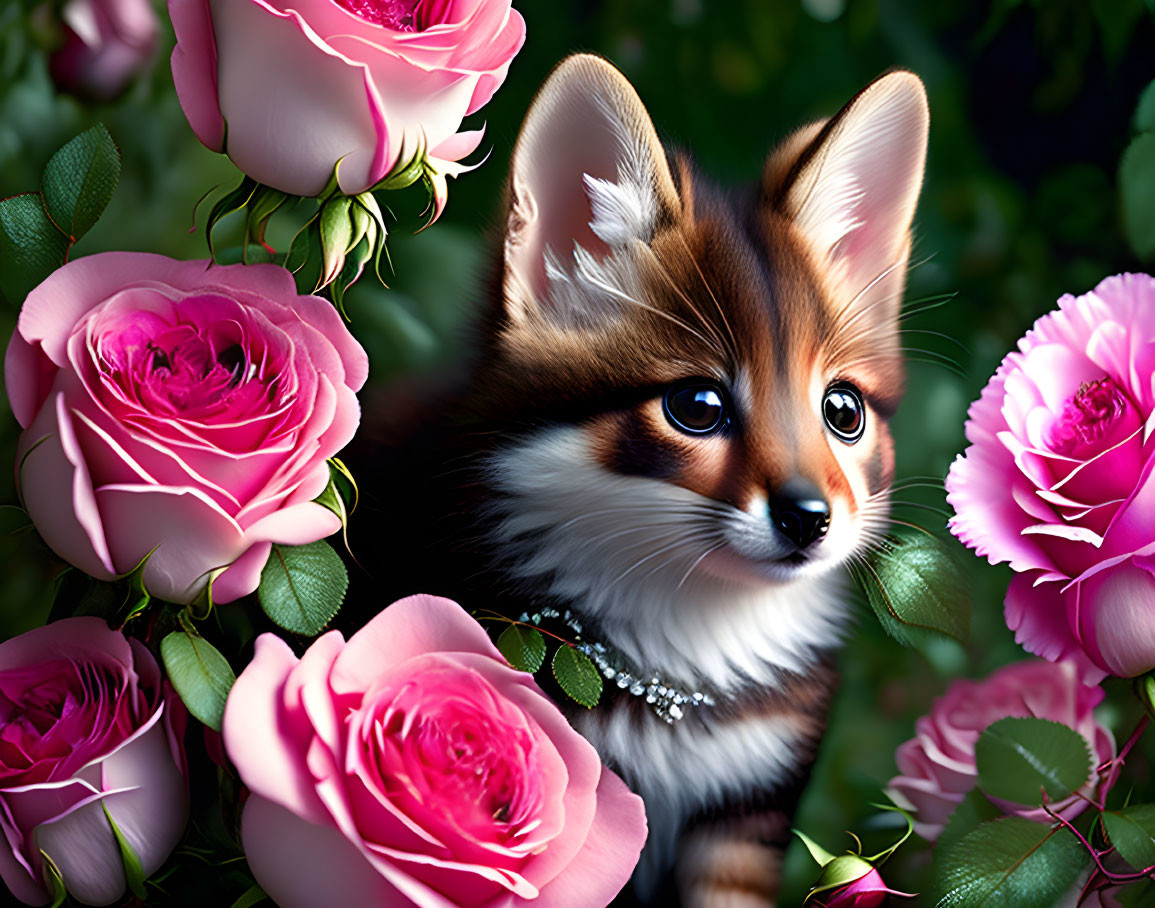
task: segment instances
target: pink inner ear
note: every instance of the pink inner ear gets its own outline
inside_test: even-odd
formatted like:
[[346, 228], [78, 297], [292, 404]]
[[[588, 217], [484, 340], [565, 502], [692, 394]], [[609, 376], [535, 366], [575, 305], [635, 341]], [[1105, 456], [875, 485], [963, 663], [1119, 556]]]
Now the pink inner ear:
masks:
[[525, 225], [514, 265], [528, 280], [535, 294], [545, 288], [545, 254], [547, 249], [563, 263], [571, 261], [575, 242], [599, 260], [609, 253], [609, 247], [591, 231], [592, 208], [584, 182], [585, 175], [617, 182], [621, 145], [606, 111], [601, 110], [591, 97], [557, 105], [545, 123], [534, 123], [537, 127], [518, 150], [519, 192], [527, 192], [533, 202], [525, 210], [533, 213], [533, 220]]

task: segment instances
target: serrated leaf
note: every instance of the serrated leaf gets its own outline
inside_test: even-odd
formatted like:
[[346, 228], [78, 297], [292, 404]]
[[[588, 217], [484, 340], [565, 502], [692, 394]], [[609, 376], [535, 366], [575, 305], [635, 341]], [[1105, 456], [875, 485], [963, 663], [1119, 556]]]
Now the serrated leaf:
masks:
[[147, 896], [145, 885], [146, 876], [138, 856], [115, 822], [108, 810], [107, 805], [102, 802], [102, 807], [120, 852], [124, 871], [129, 890], [137, 899], [144, 900]]
[[936, 848], [940, 853], [953, 847], [953, 845], [983, 823], [1003, 816], [1003, 811], [990, 802], [979, 789], [975, 788], [970, 791], [951, 814], [945, 827], [940, 834], [936, 842]]
[[1128, 241], [1136, 254], [1142, 259], [1155, 258], [1155, 131], [1148, 131], [1141, 134], [1132, 141], [1124, 153], [1120, 164], [1119, 179], [1124, 225]]
[[95, 224], [111, 199], [119, 179], [121, 165], [119, 153], [104, 124], [98, 124], [66, 144], [52, 156], [45, 167], [42, 178], [42, 190], [45, 209], [57, 227], [73, 241], [78, 240]]
[[856, 574], [872, 607], [888, 632], [905, 644], [917, 643], [921, 634], [940, 634], [964, 643], [969, 635], [970, 594], [964, 575], [938, 539], [929, 533], [912, 532], [892, 535], [868, 558], [865, 568]]
[[602, 677], [590, 659], [583, 653], [570, 645], [561, 645], [555, 653], [552, 662], [552, 670], [555, 678], [566, 694], [578, 703], [589, 708], [594, 707], [600, 699], [603, 683]]
[[1005, 817], [984, 823], [970, 832], [944, 853], [935, 855], [937, 908], [968, 908], [1013, 906], [1017, 908], [1050, 908], [1073, 886], [1089, 861], [1089, 857], [1079, 842], [1068, 830], [1035, 823], [1020, 817]]
[[997, 721], [986, 728], [976, 741], [975, 754], [979, 786], [987, 795], [1023, 805], [1042, 805], [1044, 789], [1051, 802], [1063, 800], [1087, 782], [1092, 768], [1089, 747], [1082, 735], [1065, 725], [1045, 719], [1008, 717]]
[[1103, 812], [1102, 817], [1109, 841], [1123, 858], [1136, 870], [1143, 870], [1155, 864], [1155, 804], [1139, 804], [1112, 811]]
[[167, 635], [161, 642], [161, 653], [166, 672], [173, 686], [192, 715], [208, 727], [220, 732], [226, 699], [236, 677], [226, 658], [205, 639], [179, 629]]
[[232, 904], [231, 908], [248, 908], [268, 899], [268, 895], [264, 891], [259, 885], [255, 884], [248, 889]]
[[323, 540], [301, 546], [274, 545], [262, 573], [257, 593], [262, 608], [273, 622], [287, 631], [309, 636], [317, 635], [339, 611], [349, 584], [347, 571], [340, 557], [327, 542]]
[[21, 302], [28, 293], [65, 262], [70, 245], [68, 238], [56, 228], [46, 213], [40, 193], [27, 193], [0, 200], [0, 288], [6, 298], [16, 303]]
[[498, 637], [496, 644], [500, 652], [515, 669], [533, 673], [542, 667], [546, 653], [546, 647], [543, 635], [537, 629], [517, 624], [510, 624]]

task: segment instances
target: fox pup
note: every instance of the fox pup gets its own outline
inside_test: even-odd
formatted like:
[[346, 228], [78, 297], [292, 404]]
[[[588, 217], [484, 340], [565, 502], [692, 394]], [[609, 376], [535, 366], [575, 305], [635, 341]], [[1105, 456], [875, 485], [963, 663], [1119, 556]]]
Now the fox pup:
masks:
[[894, 457], [888, 425], [904, 387], [898, 320], [925, 157], [928, 114], [923, 84], [911, 72], [892, 72], [872, 82], [831, 119], [804, 127], [771, 153], [755, 190], [730, 196], [700, 177], [686, 156], [663, 151], [645, 108], [623, 75], [601, 58], [578, 54], [557, 66], [528, 111], [512, 158], [506, 225], [494, 303], [482, 327], [480, 353], [458, 398], [452, 437], [458, 448], [441, 473], [448, 495], [443, 532], [427, 543], [439, 562], [436, 581], [420, 591], [455, 595], [468, 607], [551, 616], [587, 643], [607, 681], [598, 707], [571, 709], [571, 720], [645, 802], [650, 835], [626, 901], [691, 907], [774, 905], [793, 810], [823, 734], [834, 678], [833, 657], [849, 611], [843, 567], [879, 539], [885, 527]]

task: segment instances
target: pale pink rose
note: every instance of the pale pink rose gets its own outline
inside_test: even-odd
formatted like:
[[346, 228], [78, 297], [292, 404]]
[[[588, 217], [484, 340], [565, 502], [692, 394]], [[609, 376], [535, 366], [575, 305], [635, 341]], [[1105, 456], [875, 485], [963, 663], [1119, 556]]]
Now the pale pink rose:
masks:
[[[976, 784], [975, 745], [981, 733], [992, 723], [1006, 717], [1034, 717], [1062, 723], [1080, 733], [1088, 742], [1093, 764], [1087, 784], [1079, 791], [1089, 795], [1097, 784], [1096, 765], [1113, 758], [1116, 749], [1110, 732], [1096, 721], [1091, 710], [1103, 699], [1103, 689], [1082, 684], [1073, 665], [1033, 659], [1000, 668], [983, 681], [957, 680], [933, 704], [930, 714], [916, 720], [916, 737], [903, 743], [896, 751], [896, 762], [901, 775], [891, 780], [890, 789], [915, 810], [915, 830], [928, 841], [937, 839], [953, 811]], [[1080, 813], [1088, 804], [1076, 794], [1050, 807], [1068, 819]], [[1046, 819], [1045, 811], [999, 802], [1006, 811], [1037, 821]]]
[[65, 26], [65, 43], [51, 55], [49, 63], [53, 81], [63, 90], [100, 101], [108, 101], [120, 94], [134, 77], [151, 63], [157, 45], [158, 25], [155, 12], [148, 0], [70, 0], [60, 14]]
[[159, 869], [182, 836], [188, 817], [188, 796], [182, 739], [186, 714], [176, 696], [165, 692], [156, 660], [142, 644], [112, 630], [100, 618], [80, 617], [58, 621], [0, 644], [0, 843], [0, 875], [14, 897], [29, 905], [49, 904], [42, 850], [55, 863], [70, 894], [84, 905], [108, 905], [121, 899], [127, 887], [122, 856], [107, 817], [111, 817], [139, 859], [146, 876]]
[[65, 264], [28, 295], [5, 359], [5, 379], [11, 407], [24, 430], [17, 449], [17, 480], [23, 504], [46, 542], [62, 559], [105, 581], [132, 570], [148, 555], [144, 584], [154, 596], [180, 604], [194, 600], [214, 573], [214, 600], [225, 603], [255, 590], [273, 543], [304, 544], [334, 533], [340, 525], [334, 512], [313, 501], [330, 482], [328, 459], [350, 441], [360, 420], [356, 393], [367, 377], [367, 358], [329, 302], [297, 293], [290, 273], [274, 265], [216, 266], [136, 253], [102, 253]]
[[993, 563], [1008, 561], [1016, 573], [1006, 597], [1006, 620], [1025, 649], [1051, 660], [1075, 658], [1088, 682], [1100, 681], [1105, 673], [1131, 677], [1155, 667], [1155, 444], [1155, 278], [1134, 273], [1108, 278], [1086, 296], [1061, 298], [1058, 310], [1041, 317], [1003, 362], [970, 411], [966, 431], [971, 444], [951, 468], [946, 484], [955, 516], [949, 524], [953, 533]]
[[225, 153], [252, 179], [288, 193], [313, 197], [326, 187], [339, 161], [338, 184], [346, 195], [364, 192], [388, 174], [404, 151], [408, 157], [424, 146], [435, 166], [445, 168], [477, 149], [482, 131], [457, 132], [463, 118], [484, 106], [504, 80], [511, 61], [525, 40], [525, 22], [508, 0], [297, 0], [169, 0], [169, 10], [178, 39], [171, 62], [179, 100], [196, 135], [212, 150]]
[[899, 892], [888, 888], [877, 868], [871, 868], [867, 873], [848, 884], [820, 897], [816, 904], [830, 908], [877, 908], [885, 903], [890, 896], [910, 897], [908, 893]]
[[270, 633], [257, 638], [255, 656], [239, 677], [227, 700], [223, 729], [226, 748], [250, 794], [242, 816], [243, 845], [254, 876], [274, 901], [287, 908], [327, 905], [515, 908], [531, 904], [545, 908], [598, 908], [607, 904], [629, 879], [647, 834], [643, 806], [539, 689], [530, 675], [510, 668], [479, 625], [452, 601], [417, 595], [389, 606], [346, 642], [336, 630], [316, 640], [299, 661], [284, 642]]

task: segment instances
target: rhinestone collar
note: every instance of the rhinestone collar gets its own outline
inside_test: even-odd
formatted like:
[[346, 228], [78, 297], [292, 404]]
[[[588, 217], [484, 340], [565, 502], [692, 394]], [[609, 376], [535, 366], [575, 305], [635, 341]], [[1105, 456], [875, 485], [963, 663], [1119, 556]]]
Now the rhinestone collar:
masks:
[[539, 625], [543, 620], [552, 619], [563, 621], [575, 633], [574, 644], [577, 649], [587, 655], [605, 678], [616, 683], [617, 687], [633, 696], [643, 698], [657, 716], [669, 724], [681, 719], [689, 708], [707, 707], [715, 705], [714, 699], [708, 694], [701, 691], [688, 691], [667, 682], [661, 676], [637, 671], [622, 653], [606, 643], [583, 638], [583, 628], [577, 617], [569, 610], [562, 612], [553, 608], [546, 608], [536, 613], [522, 613], [518, 621]]

